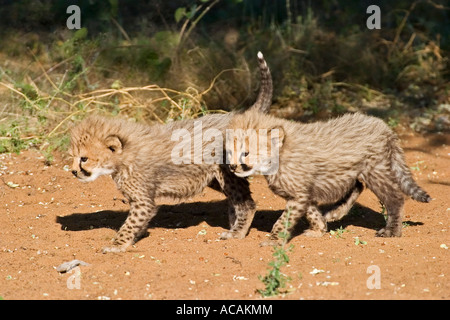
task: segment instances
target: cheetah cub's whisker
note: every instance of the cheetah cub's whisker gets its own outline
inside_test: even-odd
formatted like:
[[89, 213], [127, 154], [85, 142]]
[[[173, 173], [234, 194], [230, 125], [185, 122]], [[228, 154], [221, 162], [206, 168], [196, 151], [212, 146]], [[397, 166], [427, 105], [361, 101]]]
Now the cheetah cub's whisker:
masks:
[[[416, 184], [407, 165], [397, 136], [381, 119], [357, 113], [350, 114], [325, 122], [319, 122], [308, 124], [297, 123], [248, 110], [243, 114], [234, 116], [228, 128], [235, 133], [235, 137], [226, 140], [227, 161], [231, 170], [240, 177], [263, 173], [267, 163], [276, 163], [275, 169], [265, 176], [272, 191], [287, 200], [286, 209], [273, 227], [269, 241], [263, 244], [273, 244], [278, 242], [278, 235], [283, 229], [287, 213], [290, 209], [289, 221], [290, 226], [288, 231], [291, 233], [299, 219], [305, 215], [310, 224], [310, 229], [305, 232], [309, 236], [322, 236], [326, 231], [327, 221], [339, 220], [348, 212], [365, 186], [374, 192], [386, 208], [388, 216], [386, 226], [377, 232], [377, 236], [387, 237], [402, 236], [402, 214], [405, 194], [420, 202], [429, 202], [432, 198]], [[262, 143], [260, 135], [252, 136], [262, 129], [267, 131], [267, 138], [272, 130], [279, 130], [278, 139], [266, 139], [267, 143]], [[323, 215], [318, 209], [318, 204], [337, 203], [336, 208]], [[278, 158], [267, 152], [268, 148], [275, 149]]]

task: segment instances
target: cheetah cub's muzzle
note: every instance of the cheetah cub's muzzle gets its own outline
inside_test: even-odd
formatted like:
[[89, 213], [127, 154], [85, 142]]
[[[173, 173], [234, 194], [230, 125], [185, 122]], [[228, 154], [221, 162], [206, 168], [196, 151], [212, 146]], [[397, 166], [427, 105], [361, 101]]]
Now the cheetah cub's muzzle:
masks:
[[273, 128], [258, 130], [230, 130], [227, 134], [226, 148], [227, 162], [231, 171], [237, 176], [242, 178], [254, 175], [271, 175], [277, 172], [279, 165], [279, 154], [284, 138], [284, 130], [280, 127], [273, 127]]

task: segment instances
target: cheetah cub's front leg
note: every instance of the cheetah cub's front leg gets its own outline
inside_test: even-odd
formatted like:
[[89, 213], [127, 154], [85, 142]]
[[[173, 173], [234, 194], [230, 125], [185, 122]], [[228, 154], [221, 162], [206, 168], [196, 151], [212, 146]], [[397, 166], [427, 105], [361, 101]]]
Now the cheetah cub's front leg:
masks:
[[248, 234], [256, 209], [256, 205], [252, 198], [249, 186], [249, 182], [246, 179], [238, 177], [229, 171], [228, 167], [222, 165], [215, 174], [215, 177], [224, 193], [228, 198], [229, 202], [228, 216], [230, 225], [230, 230], [226, 231], [221, 234], [220, 239], [224, 240], [229, 239], [242, 239]]
[[287, 242], [291, 239], [295, 227], [299, 220], [305, 215], [310, 224], [310, 228], [304, 232], [305, 235], [311, 237], [321, 237], [326, 232], [327, 228], [326, 220], [325, 219], [315, 205], [310, 203], [306, 198], [295, 200], [289, 200], [286, 205], [286, 209], [273, 226], [269, 239], [261, 243], [260, 246], [274, 246], [281, 245], [283, 241], [279, 236], [280, 233], [286, 231], [287, 233]]
[[149, 221], [157, 214], [157, 208], [153, 200], [146, 198], [142, 198], [142, 199], [130, 201], [130, 209], [128, 217], [113, 239], [112, 246], [102, 248], [102, 253], [113, 252], [124, 252], [126, 248], [133, 244], [141, 237], [145, 234]]
[[276, 246], [282, 244], [283, 240], [279, 238], [279, 233], [286, 231], [287, 233], [287, 241], [292, 237], [292, 232], [297, 222], [301, 217], [305, 215], [306, 211], [306, 204], [302, 201], [293, 201], [291, 200], [286, 202], [286, 208], [282, 214], [279, 218], [275, 223], [270, 234], [269, 239], [260, 243], [260, 246]]

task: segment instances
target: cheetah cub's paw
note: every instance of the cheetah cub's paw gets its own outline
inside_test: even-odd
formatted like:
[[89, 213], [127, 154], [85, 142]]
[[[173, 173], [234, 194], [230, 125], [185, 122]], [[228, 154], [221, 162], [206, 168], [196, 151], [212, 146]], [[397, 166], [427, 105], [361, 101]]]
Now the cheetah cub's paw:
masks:
[[386, 228], [382, 228], [376, 232], [376, 236], [379, 237], [401, 237], [402, 232], [401, 229], [394, 229]]
[[303, 234], [304, 235], [308, 237], [313, 237], [317, 238], [322, 237], [325, 233], [325, 231], [320, 230], [316, 230], [308, 229], [304, 231]]
[[244, 236], [241, 232], [231, 231], [225, 231], [220, 235], [220, 239], [222, 240], [233, 239], [241, 239], [245, 237], [245, 233]]
[[270, 238], [267, 240], [263, 241], [258, 245], [261, 247], [271, 246], [273, 247], [277, 246], [281, 246], [283, 242], [281, 239]]
[[102, 253], [106, 254], [107, 253], [115, 253], [124, 252], [126, 251], [126, 247], [120, 246], [111, 246], [109, 247], [103, 247], [102, 249]]

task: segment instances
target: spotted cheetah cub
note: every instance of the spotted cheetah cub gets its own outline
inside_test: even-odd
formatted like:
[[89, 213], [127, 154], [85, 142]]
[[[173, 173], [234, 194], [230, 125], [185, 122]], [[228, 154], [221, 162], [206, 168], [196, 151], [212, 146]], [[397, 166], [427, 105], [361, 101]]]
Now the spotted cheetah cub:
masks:
[[[397, 136], [382, 120], [361, 114], [348, 114], [330, 121], [307, 124], [293, 122], [250, 111], [235, 116], [230, 123], [226, 142], [227, 162], [234, 173], [241, 178], [259, 173], [265, 176], [272, 191], [287, 200], [286, 209], [273, 227], [270, 240], [263, 244], [273, 244], [277, 242], [279, 232], [283, 230], [287, 214], [289, 210], [289, 232], [293, 229], [298, 220], [305, 214], [311, 228], [305, 232], [310, 236], [322, 236], [326, 231], [326, 222], [340, 219], [347, 213], [363, 189], [363, 184], [373, 191], [386, 207], [388, 216], [386, 227], [378, 231], [376, 235], [384, 237], [401, 236], [404, 198], [403, 193], [420, 202], [430, 202], [430, 196], [416, 184], [406, 163]], [[323, 215], [318, 211], [318, 204], [337, 203], [337, 208]]]
[[[223, 152], [224, 144], [220, 142], [220, 148], [210, 148], [215, 136], [208, 136], [208, 131], [223, 134], [235, 112], [234, 113], [207, 115], [198, 119], [178, 121], [164, 125], [146, 125], [134, 123], [121, 119], [98, 117], [88, 117], [71, 130], [71, 142], [70, 153], [73, 158], [72, 174], [84, 182], [92, 181], [102, 175], [111, 175], [117, 186], [129, 202], [130, 210], [127, 218], [113, 240], [112, 246], [104, 248], [103, 252], [122, 252], [146, 232], [148, 223], [157, 213], [156, 201], [161, 198], [170, 198], [179, 202], [201, 193], [204, 188], [212, 183], [217, 182], [228, 199], [230, 205], [229, 210], [230, 230], [223, 233], [221, 238], [243, 238], [248, 232], [256, 207], [250, 193], [248, 181], [231, 173], [225, 164]], [[250, 109], [262, 113], [267, 112], [271, 105], [272, 91], [272, 82], [270, 72], [261, 53], [258, 54], [261, 82], [259, 95], [255, 103]], [[211, 162], [201, 158], [209, 155], [205, 150], [210, 150]], [[175, 132], [184, 132], [184, 136], [173, 138]], [[200, 145], [196, 146], [196, 135], [201, 134]], [[190, 151], [192, 135], [194, 140], [194, 148]], [[185, 156], [192, 159], [192, 154], [195, 160], [185, 162]], [[200, 159], [195, 158], [199, 153]]]

